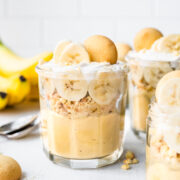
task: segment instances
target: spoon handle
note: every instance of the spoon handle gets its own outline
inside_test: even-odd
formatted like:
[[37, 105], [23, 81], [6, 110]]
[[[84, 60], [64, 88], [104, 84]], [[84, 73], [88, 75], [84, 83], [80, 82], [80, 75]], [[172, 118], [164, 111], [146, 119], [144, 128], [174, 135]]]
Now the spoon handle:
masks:
[[38, 122], [36, 123], [31, 124], [28, 126], [27, 127], [15, 132], [7, 134], [6, 137], [9, 139], [18, 139], [26, 136], [36, 129], [38, 128], [40, 123]]
[[30, 115], [23, 117], [20, 118], [15, 121], [12, 121], [8, 123], [1, 126], [0, 127], [0, 135], [5, 135], [10, 133], [14, 133], [14, 132], [22, 130], [26, 128], [31, 124], [38, 119], [39, 115], [40, 114], [35, 114], [37, 115]]

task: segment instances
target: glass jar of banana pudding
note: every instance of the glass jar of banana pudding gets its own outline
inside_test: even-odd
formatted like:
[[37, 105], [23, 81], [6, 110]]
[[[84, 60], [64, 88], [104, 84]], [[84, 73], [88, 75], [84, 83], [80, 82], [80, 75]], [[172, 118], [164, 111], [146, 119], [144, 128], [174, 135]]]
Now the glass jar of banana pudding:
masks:
[[147, 174], [147, 180], [170, 180], [168, 179], [179, 180], [180, 178], [180, 71], [173, 71], [164, 76], [159, 82], [155, 93], [156, 97], [156, 102], [152, 103], [149, 113], [147, 124], [147, 138], [146, 155], [147, 171], [146, 176]]
[[[63, 164], [73, 168], [95, 168], [107, 165], [113, 163], [122, 155], [123, 148], [124, 121], [126, 102], [127, 76], [127, 69], [122, 64], [118, 63], [111, 64], [108, 62], [93, 62], [85, 57], [85, 47], [81, 52], [82, 45], [72, 43], [70, 43], [62, 53], [60, 60], [60, 64], [56, 63], [56, 58], [50, 62], [42, 63], [37, 66], [37, 71], [39, 76], [40, 101], [42, 129], [42, 138], [44, 146], [44, 149], [52, 161], [58, 164]], [[68, 58], [63, 59], [62, 56], [67, 52]], [[73, 52], [72, 49], [72, 44], [74, 45]], [[79, 58], [83, 55], [83, 59]], [[58, 45], [61, 46], [62, 42]]]
[[156, 104], [152, 104], [151, 112], [148, 119], [147, 137], [146, 156], [147, 180], [168, 180], [172, 179], [175, 180], [179, 180], [180, 178], [180, 113], [179, 109], [177, 110], [171, 108], [173, 107], [162, 107]]
[[162, 77], [167, 73], [174, 70], [179, 69], [180, 69], [180, 56], [175, 55], [171, 53], [168, 53], [156, 52], [152, 50], [142, 50], [138, 52], [131, 51], [126, 58], [127, 58], [129, 66], [130, 71], [129, 76], [129, 100], [130, 114], [132, 122], [131, 125], [133, 130], [137, 135], [142, 132], [146, 132], [146, 121], [148, 113], [149, 107], [150, 102], [152, 97], [153, 97], [155, 92], [156, 86], [161, 77]]

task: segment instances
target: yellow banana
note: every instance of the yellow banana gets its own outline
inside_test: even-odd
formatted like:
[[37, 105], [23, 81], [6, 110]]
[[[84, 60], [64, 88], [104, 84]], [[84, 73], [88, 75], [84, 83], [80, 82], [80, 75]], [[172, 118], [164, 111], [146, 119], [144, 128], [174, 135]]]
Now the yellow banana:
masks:
[[29, 80], [31, 84], [37, 84], [38, 82], [37, 73], [35, 72], [35, 68], [39, 61], [39, 60], [50, 61], [48, 60], [52, 59], [53, 53], [51, 52], [44, 52], [32, 58], [27, 58], [27, 59], [19, 57], [8, 48], [4, 45], [1, 42], [0, 45], [0, 75], [7, 77], [9, 77], [16, 74], [20, 74], [24, 76]]
[[7, 78], [3, 78], [5, 77], [0, 76], [0, 87], [1, 91], [7, 92], [8, 96], [8, 100], [7, 104], [10, 105], [14, 105], [20, 102], [29, 94], [30, 90], [30, 84], [24, 76], [20, 75], [14, 75], [14, 76]]
[[31, 90], [30, 94], [29, 99], [37, 99], [38, 97], [38, 76], [36, 72], [35, 73], [35, 68], [40, 60], [49, 61], [51, 58], [52, 60], [53, 53], [51, 52], [44, 52], [32, 58], [28, 58], [26, 59], [21, 57], [17, 55], [11, 50], [7, 47], [0, 41], [0, 76], [9, 77], [19, 74], [23, 75], [30, 83], [31, 85]]
[[16, 59], [20, 59], [18, 60], [23, 59], [17, 55], [10, 49], [4, 45], [3, 44], [1, 40], [0, 43], [0, 55], [2, 56], [0, 56], [3, 60], [3, 58], [8, 58], [6, 57], [14, 59], [15, 58]]
[[0, 91], [0, 110], [4, 109], [6, 106], [8, 102], [8, 96], [6, 92]]

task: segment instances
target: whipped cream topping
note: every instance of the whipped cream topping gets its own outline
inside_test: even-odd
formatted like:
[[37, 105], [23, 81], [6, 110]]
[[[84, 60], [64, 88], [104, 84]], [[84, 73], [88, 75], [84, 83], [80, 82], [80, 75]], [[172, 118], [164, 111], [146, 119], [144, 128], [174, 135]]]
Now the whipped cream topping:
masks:
[[161, 135], [163, 135], [163, 138], [165, 142], [166, 142], [170, 149], [174, 150], [175, 152], [180, 153], [180, 143], [179, 139], [180, 131], [180, 113], [179, 109], [180, 107], [176, 106], [161, 106], [157, 103], [154, 103], [151, 107], [151, 109], [149, 115], [150, 116], [152, 121], [151, 121], [149, 125], [153, 127], [155, 127], [159, 130], [157, 132]]
[[165, 126], [169, 127], [177, 127], [179, 130], [180, 132], [180, 110], [179, 112], [180, 107], [178, 106], [174, 106], [160, 105], [157, 103], [153, 103], [151, 106], [150, 110], [149, 115], [153, 121], [152, 120], [152, 125], [153, 125], [160, 128], [164, 128]]
[[106, 62], [100, 62], [102, 63], [96, 62], [89, 62], [91, 63], [83, 62], [78, 64], [66, 66], [63, 66], [59, 65], [52, 60], [50, 61], [45, 63], [41, 63], [37, 66], [41, 69], [47, 71], [53, 75], [53, 73], [56, 74], [56, 73], [65, 74], [81, 70], [80, 71], [83, 75], [86, 80], [89, 80], [94, 79], [97, 74], [97, 73], [104, 72], [114, 72], [119, 78], [126, 70], [127, 72], [127, 69], [125, 65], [119, 61], [115, 64], [111, 65], [110, 63]]
[[176, 55], [172, 53], [168, 53], [156, 52], [152, 50], [142, 50], [138, 52], [134, 51], [130, 51], [127, 56], [127, 60], [132, 59], [130, 58], [134, 58], [144, 61], [155, 61], [170, 62], [178, 61], [180, 60], [180, 56], [176, 56]]

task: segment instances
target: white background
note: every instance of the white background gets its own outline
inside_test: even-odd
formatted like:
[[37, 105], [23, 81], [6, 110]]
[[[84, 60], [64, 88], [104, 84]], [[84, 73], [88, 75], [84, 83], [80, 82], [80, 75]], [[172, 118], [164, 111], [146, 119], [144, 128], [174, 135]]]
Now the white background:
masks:
[[180, 0], [0, 0], [0, 36], [4, 42], [19, 54], [26, 56], [32, 56], [44, 50], [53, 50], [58, 41], [64, 39], [72, 39], [78, 41], [82, 41], [91, 34], [103, 34], [108, 36], [115, 41], [124, 41], [133, 44], [133, 39], [136, 32], [142, 28], [151, 26], [159, 28], [164, 34], [180, 32]]

